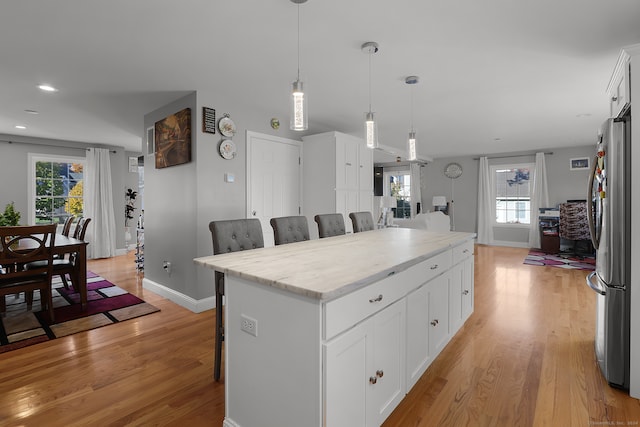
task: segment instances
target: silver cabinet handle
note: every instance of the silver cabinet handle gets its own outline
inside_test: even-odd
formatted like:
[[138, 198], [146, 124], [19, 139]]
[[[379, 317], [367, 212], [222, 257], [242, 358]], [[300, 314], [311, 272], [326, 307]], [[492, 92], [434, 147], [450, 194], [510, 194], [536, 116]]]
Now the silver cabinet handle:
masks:
[[377, 382], [377, 378], [372, 376], [372, 377], [369, 378], [369, 383], [372, 384], [376, 384]]
[[348, 162], [347, 161], [346, 166], [352, 166], [352, 164]]
[[381, 370], [377, 370], [376, 372], [376, 376], [380, 378], [382, 378], [384, 374], [385, 373]]
[[618, 98], [617, 96], [613, 96], [611, 99], [611, 101], [615, 102], [619, 99]]
[[437, 269], [439, 267], [438, 264], [436, 264], [432, 266], [431, 265], [430, 269], [433, 270]]
[[437, 326], [439, 322], [437, 321], [439, 320], [435, 319], [430, 322], [431, 326], [435, 327], [436, 326]]
[[463, 252], [463, 253], [467, 254], [465, 253], [469, 253], [469, 250], [468, 249], [464, 249]]
[[465, 290], [461, 293], [464, 295], [468, 295], [469, 294], [469, 290]]
[[374, 303], [382, 301], [383, 297], [383, 296], [381, 293], [378, 297], [370, 299], [369, 300], [370, 303]]
[[257, 212], [256, 210], [253, 210], [252, 213], [253, 216], [256, 216]]

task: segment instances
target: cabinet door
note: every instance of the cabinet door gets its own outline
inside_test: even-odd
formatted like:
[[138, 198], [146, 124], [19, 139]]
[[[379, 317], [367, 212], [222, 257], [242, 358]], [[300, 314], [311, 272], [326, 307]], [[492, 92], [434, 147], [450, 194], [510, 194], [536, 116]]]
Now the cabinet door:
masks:
[[359, 187], [360, 191], [369, 191], [372, 195], [373, 191], [373, 151], [365, 146], [367, 145], [363, 142], [358, 144], [359, 150]]
[[370, 418], [366, 426], [379, 426], [391, 413], [404, 397], [405, 393], [405, 322], [406, 304], [404, 298], [373, 316], [373, 353], [370, 359], [372, 362], [371, 369], [368, 373], [370, 394], [367, 399], [367, 413]]
[[472, 256], [465, 260], [463, 264], [462, 286], [461, 319], [463, 323], [473, 312], [474, 308], [474, 257]]
[[359, 209], [358, 192], [351, 190], [336, 190], [336, 213], [343, 213], [345, 224], [345, 229], [346, 233], [353, 233], [352, 223], [349, 217], [349, 213], [353, 212], [357, 212]]
[[363, 426], [367, 425], [367, 410], [366, 397], [369, 388], [373, 386], [368, 383], [370, 371], [366, 365], [368, 349], [371, 345], [371, 337], [368, 324], [365, 322], [340, 336], [324, 346], [324, 359], [325, 369], [324, 374], [325, 426], [331, 426], [342, 427]]
[[[375, 213], [373, 209], [373, 195], [372, 191], [358, 191], [358, 211], [366, 211], [371, 212], [375, 217]], [[373, 217], [374, 221], [377, 222], [378, 218]]]
[[359, 167], [358, 160], [358, 152], [359, 146], [355, 141], [345, 137], [336, 137], [336, 188], [341, 189], [347, 189], [356, 190], [358, 187]]
[[436, 357], [448, 342], [449, 336], [449, 279], [450, 275], [446, 273], [429, 282], [429, 349], [429, 354], [432, 359]]
[[610, 103], [611, 117], [618, 117], [622, 111], [630, 102], [629, 91], [629, 74], [628, 76], [629, 69], [629, 65], [627, 62], [617, 78], [612, 87], [613, 93], [610, 93]]
[[407, 351], [406, 359], [407, 367], [407, 390], [410, 390], [428, 367], [431, 361], [429, 354], [429, 335], [430, 331], [429, 320], [429, 289], [427, 285], [424, 285], [407, 295], [407, 341], [406, 345]]
[[463, 322], [462, 317], [463, 284], [465, 271], [464, 266], [464, 260], [452, 267], [450, 271], [449, 304], [449, 318], [451, 331], [457, 331]]

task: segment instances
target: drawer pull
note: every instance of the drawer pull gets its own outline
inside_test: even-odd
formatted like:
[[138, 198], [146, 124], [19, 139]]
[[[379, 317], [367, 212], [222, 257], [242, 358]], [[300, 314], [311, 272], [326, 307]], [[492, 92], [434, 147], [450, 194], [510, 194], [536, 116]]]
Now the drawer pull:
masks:
[[377, 382], [377, 378], [373, 376], [369, 378], [369, 383], [372, 384], [376, 384]]
[[469, 294], [469, 290], [465, 290], [461, 293], [464, 295], [468, 295]]
[[377, 370], [376, 372], [376, 376], [380, 378], [382, 378], [384, 374], [385, 373], [381, 370]]
[[394, 275], [396, 272], [394, 271], [392, 271], [388, 273], [387, 277]]
[[468, 249], [464, 249], [463, 252], [464, 254], [469, 253], [469, 250]]
[[437, 269], [439, 266], [440, 265], [436, 264], [432, 266], [431, 265], [430, 269], [433, 270]]
[[346, 166], [352, 166], [352, 163], [348, 162], [347, 161]]
[[370, 303], [374, 303], [382, 301], [383, 297], [383, 296], [381, 293], [378, 297], [370, 299], [369, 300]]
[[430, 322], [431, 326], [436, 327], [438, 324], [439, 323], [437, 319], [435, 319]]

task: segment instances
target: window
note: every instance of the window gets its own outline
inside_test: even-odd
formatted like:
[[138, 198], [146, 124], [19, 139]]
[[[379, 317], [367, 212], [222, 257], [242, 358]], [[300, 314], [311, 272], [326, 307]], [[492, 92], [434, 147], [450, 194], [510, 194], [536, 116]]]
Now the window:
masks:
[[77, 217], [82, 216], [84, 207], [83, 198], [83, 182], [84, 158], [30, 155], [29, 159], [31, 175], [30, 200], [30, 206], [29, 213], [32, 224], [54, 223], [62, 224], [68, 216], [73, 215]]
[[534, 169], [534, 164], [520, 164], [518, 165], [498, 165], [492, 166], [492, 177], [494, 182], [495, 200], [495, 213], [496, 223], [501, 224], [522, 224], [526, 225], [530, 224], [531, 213], [530, 208], [531, 180]]
[[411, 176], [409, 171], [392, 171], [390, 172], [385, 172], [385, 180], [388, 186], [385, 190], [385, 193], [395, 197], [397, 201], [397, 207], [393, 210], [395, 218], [411, 218]]

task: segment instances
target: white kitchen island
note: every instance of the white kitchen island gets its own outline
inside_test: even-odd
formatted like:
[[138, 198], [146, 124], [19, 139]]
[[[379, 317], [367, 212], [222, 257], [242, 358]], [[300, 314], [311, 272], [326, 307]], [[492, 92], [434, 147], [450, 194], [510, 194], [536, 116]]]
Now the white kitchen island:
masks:
[[338, 426], [379, 426], [403, 398], [473, 311], [473, 233], [450, 232], [438, 233], [412, 229], [390, 228], [379, 230], [194, 259], [197, 264], [225, 273], [225, 427]]

